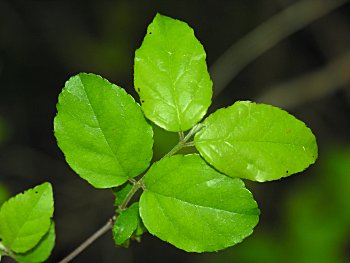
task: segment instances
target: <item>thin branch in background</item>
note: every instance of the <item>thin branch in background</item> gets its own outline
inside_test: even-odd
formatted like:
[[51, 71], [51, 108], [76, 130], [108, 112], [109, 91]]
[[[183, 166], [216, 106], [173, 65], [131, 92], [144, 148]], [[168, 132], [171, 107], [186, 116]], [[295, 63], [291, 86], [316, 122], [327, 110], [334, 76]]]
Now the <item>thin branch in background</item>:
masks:
[[237, 74], [249, 64], [265, 52], [287, 37], [337, 8], [347, 2], [347, 0], [303, 0], [291, 5], [265, 22], [261, 24], [233, 45], [216, 60], [210, 69], [211, 74], [215, 87], [214, 97], [221, 93], [224, 88], [234, 79]]
[[98, 239], [106, 233], [111, 229], [112, 229], [113, 224], [113, 220], [111, 218], [107, 223], [91, 236], [86, 240], [78, 247], [67, 256], [58, 263], [66, 263], [70, 262], [81, 253], [88, 247]]
[[315, 100], [329, 94], [350, 84], [350, 49], [346, 53], [329, 63], [329, 65], [323, 68], [304, 75], [283, 83], [274, 85], [263, 94], [254, 100], [256, 101], [274, 105], [283, 108], [291, 109], [307, 102]]

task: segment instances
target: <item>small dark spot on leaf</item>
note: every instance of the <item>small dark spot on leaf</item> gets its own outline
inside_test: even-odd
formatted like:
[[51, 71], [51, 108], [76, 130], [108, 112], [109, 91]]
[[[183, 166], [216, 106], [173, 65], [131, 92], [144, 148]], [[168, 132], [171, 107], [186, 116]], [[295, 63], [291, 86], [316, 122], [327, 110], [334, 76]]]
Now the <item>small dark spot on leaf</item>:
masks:
[[141, 99], [141, 103], [144, 103], [146, 101], [142, 100]]
[[149, 32], [150, 36], [152, 33], [153, 32]]
[[286, 171], [287, 175], [289, 172], [287, 169]]
[[35, 194], [38, 194], [38, 191], [35, 191]]
[[138, 92], [140, 92], [140, 88], [137, 88]]

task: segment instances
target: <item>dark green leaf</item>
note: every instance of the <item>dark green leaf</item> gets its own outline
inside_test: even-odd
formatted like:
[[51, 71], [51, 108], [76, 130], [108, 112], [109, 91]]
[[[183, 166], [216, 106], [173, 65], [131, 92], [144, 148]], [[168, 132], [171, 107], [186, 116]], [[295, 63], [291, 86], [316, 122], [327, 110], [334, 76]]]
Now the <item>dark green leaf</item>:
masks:
[[120, 211], [120, 213], [117, 217], [116, 221], [113, 227], [113, 235], [116, 245], [123, 245], [126, 241], [130, 240], [129, 239], [137, 228], [138, 227], [139, 215], [139, 205], [137, 201], [136, 203], [134, 203], [128, 208], [126, 210]]
[[95, 187], [100, 188], [111, 188], [122, 184], [130, 178], [138, 175], [147, 168], [152, 157], [152, 129], [145, 119], [139, 106], [125, 90], [96, 75], [90, 74], [79, 74], [68, 81], [60, 95], [57, 107], [58, 112], [54, 122], [55, 135], [59, 146], [64, 153], [67, 161], [73, 170]]
[[149, 26], [145, 37], [141, 47], [137, 50], [135, 55], [134, 78], [134, 86], [140, 97], [143, 111], [148, 118], [164, 129], [171, 131], [184, 131], [189, 129], [202, 119], [211, 103], [212, 91], [212, 83], [207, 69], [206, 60], [206, 55], [203, 47], [196, 38], [192, 29], [185, 23], [181, 21], [157, 14], [153, 21]]
[[0, 183], [0, 207], [4, 201], [5, 202], [8, 199], [9, 195], [9, 193], [7, 189], [4, 185]]
[[177, 155], [163, 159], [152, 166], [144, 178], [145, 190], [140, 199], [140, 214], [145, 226], [150, 233], [184, 250], [194, 252], [216, 251], [236, 244], [252, 233], [254, 227], [258, 221], [259, 210], [251, 194], [245, 187], [242, 181], [238, 177], [234, 179], [221, 174], [206, 164], [197, 154], [192, 155]]
[[227, 108], [221, 109], [212, 114], [203, 122], [204, 126], [195, 136], [194, 140], [196, 147], [204, 158], [218, 170], [230, 176], [244, 178], [261, 182], [279, 179], [302, 171], [315, 161], [317, 157], [317, 146], [315, 137], [309, 128], [306, 127], [304, 123], [281, 109], [268, 105], [254, 103], [247, 101], [240, 101]]
[[115, 207], [119, 207], [123, 202], [127, 195], [129, 193], [133, 186], [130, 182], [128, 182], [123, 185], [113, 188], [113, 192], [116, 198], [115, 199], [115, 204], [114, 202]]

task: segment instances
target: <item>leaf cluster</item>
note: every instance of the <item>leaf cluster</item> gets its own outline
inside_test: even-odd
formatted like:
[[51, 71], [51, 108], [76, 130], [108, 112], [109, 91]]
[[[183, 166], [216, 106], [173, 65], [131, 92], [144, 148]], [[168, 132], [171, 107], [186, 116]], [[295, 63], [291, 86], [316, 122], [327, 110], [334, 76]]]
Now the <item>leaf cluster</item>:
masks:
[[55, 227], [52, 219], [54, 210], [53, 195], [52, 187], [50, 183], [44, 183], [17, 195], [9, 199], [1, 206], [0, 213], [0, 256], [5, 255], [14, 258], [17, 262], [24, 263], [35, 263], [45, 261], [50, 255], [55, 243]]
[[[191, 252], [217, 251], [235, 245], [251, 234], [259, 219], [260, 212], [251, 192], [246, 188], [243, 179], [261, 182], [276, 180], [302, 171], [317, 159], [317, 146], [315, 137], [303, 122], [279, 108], [247, 101], [237, 101], [231, 106], [217, 110], [205, 118], [212, 99], [212, 83], [207, 68], [205, 50], [194, 34], [193, 30], [184, 22], [157, 14], [149, 26], [141, 47], [135, 52], [134, 71], [134, 87], [140, 98], [140, 104], [122, 88], [95, 74], [81, 73], [69, 79], [59, 96], [54, 124], [55, 136], [68, 164], [79, 176], [96, 188], [111, 189], [115, 197], [115, 212], [112, 229], [115, 245], [127, 247], [132, 239], [139, 241], [146, 231], [179, 248]], [[44, 183], [12, 198], [2, 204], [0, 211], [0, 255], [10, 256], [19, 262], [28, 263], [43, 262], [48, 258], [55, 243], [55, 227], [52, 218], [54, 209], [52, 188], [49, 183]], [[151, 122], [162, 129], [179, 134], [179, 141], [163, 158], [152, 163], [154, 142]], [[185, 147], [192, 147], [197, 152], [185, 155], [178, 152]]]
[[[212, 83], [207, 68], [204, 48], [195, 36], [193, 30], [184, 22], [157, 14], [149, 26], [141, 47], [135, 52], [134, 75], [134, 87], [140, 98], [140, 105], [122, 88], [97, 75], [81, 73], [68, 80], [59, 97], [54, 125], [55, 135], [68, 163], [77, 174], [96, 188], [112, 188], [116, 196], [116, 218], [113, 230], [114, 240], [117, 245], [127, 246], [130, 238], [138, 240], [145, 230], [183, 250], [195, 252], [216, 251], [237, 244], [250, 234], [257, 223], [260, 211], [253, 197], [241, 179], [247, 179], [260, 182], [275, 180], [300, 172], [313, 163], [317, 157], [317, 144], [314, 136], [304, 123], [283, 110], [272, 106], [245, 101], [238, 101], [229, 107], [217, 110], [203, 120], [211, 103], [212, 93]], [[179, 143], [160, 160], [152, 163], [153, 131], [149, 121], [169, 132], [179, 132]], [[198, 153], [186, 155], [178, 154], [180, 149], [194, 146]], [[135, 193], [142, 189], [139, 200], [135, 203]]]

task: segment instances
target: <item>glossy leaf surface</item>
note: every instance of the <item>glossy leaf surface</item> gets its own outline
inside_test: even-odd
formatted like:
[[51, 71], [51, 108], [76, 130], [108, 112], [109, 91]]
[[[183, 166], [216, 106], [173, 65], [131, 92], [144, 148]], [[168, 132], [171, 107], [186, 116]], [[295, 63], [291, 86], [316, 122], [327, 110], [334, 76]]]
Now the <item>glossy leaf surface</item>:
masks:
[[317, 157], [317, 146], [315, 137], [309, 128], [306, 127], [304, 123], [281, 109], [268, 105], [254, 103], [247, 101], [240, 101], [227, 108], [220, 109], [211, 115], [203, 122], [204, 126], [195, 136], [194, 140], [196, 147], [204, 159], [220, 171], [230, 176], [244, 178], [261, 182], [279, 179], [302, 171], [315, 161]]
[[134, 232], [138, 228], [139, 216], [139, 205], [137, 201], [136, 203], [134, 203], [129, 207], [125, 210], [121, 211], [120, 212], [113, 227], [113, 235], [116, 245], [122, 245], [127, 241], [128, 241]]
[[2, 205], [0, 212], [0, 237], [4, 246], [14, 252], [19, 253], [24, 253], [36, 246], [42, 238], [48, 231], [51, 224], [51, 219], [54, 210], [53, 203], [53, 194], [51, 184], [45, 183], [32, 189], [26, 191], [11, 198]]
[[49, 257], [54, 247], [55, 243], [55, 226], [53, 222], [52, 222], [49, 230], [42, 239], [37, 246], [25, 253], [21, 254], [15, 254], [14, 257], [18, 263], [38, 263], [46, 261]]
[[147, 33], [141, 46], [136, 52], [135, 56], [134, 75], [134, 86], [140, 97], [142, 108], [147, 118], [148, 118], [161, 127], [169, 131], [184, 131], [189, 129], [202, 119], [211, 103], [212, 91], [212, 83], [207, 69], [206, 60], [206, 55], [203, 47], [196, 38], [192, 29], [185, 23], [181, 21], [157, 14], [153, 21], [147, 29]]
[[154, 164], [144, 178], [145, 190], [140, 199], [140, 214], [145, 226], [150, 233], [184, 250], [193, 252], [216, 251], [236, 244], [252, 233], [254, 226], [258, 223], [259, 210], [251, 194], [245, 187], [241, 179], [224, 176], [206, 164], [204, 160], [198, 155], [176, 155], [162, 160]]
[[121, 88], [96, 75], [83, 73], [71, 78], [66, 84], [59, 97], [57, 108], [58, 112], [54, 122], [55, 135], [59, 146], [65, 155], [67, 161], [74, 171], [96, 188], [109, 188], [123, 184], [130, 177], [136, 176], [147, 168], [152, 157], [153, 134], [152, 129], [143, 116], [140, 106]]

